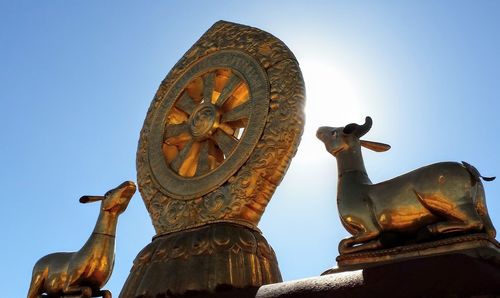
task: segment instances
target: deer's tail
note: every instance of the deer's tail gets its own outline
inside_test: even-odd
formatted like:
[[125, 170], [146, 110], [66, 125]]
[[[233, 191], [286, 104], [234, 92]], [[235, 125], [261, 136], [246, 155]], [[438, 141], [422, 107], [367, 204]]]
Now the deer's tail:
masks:
[[462, 161], [462, 163], [469, 173], [473, 176], [475, 180], [480, 181], [481, 179], [481, 178], [485, 181], [491, 181], [495, 180], [496, 177], [485, 177], [481, 175], [479, 171], [475, 167], [468, 163], [464, 161]]

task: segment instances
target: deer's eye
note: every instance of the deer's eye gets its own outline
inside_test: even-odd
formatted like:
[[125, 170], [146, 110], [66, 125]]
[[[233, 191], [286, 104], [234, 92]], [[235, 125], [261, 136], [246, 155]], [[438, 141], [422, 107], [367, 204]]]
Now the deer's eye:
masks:
[[334, 137], [338, 136], [337, 135], [337, 131], [335, 130], [333, 131], [332, 131], [331, 135]]

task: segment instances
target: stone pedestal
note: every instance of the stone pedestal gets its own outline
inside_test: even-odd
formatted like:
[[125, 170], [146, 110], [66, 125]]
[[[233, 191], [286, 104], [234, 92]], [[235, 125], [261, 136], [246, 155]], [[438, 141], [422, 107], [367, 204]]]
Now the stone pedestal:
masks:
[[[255, 296], [261, 298], [280, 297], [412, 297], [500, 297], [500, 266], [494, 262], [461, 254], [448, 254], [437, 256], [410, 260], [377, 266], [365, 269], [330, 274], [315, 278], [289, 282], [261, 287]], [[496, 261], [500, 260], [500, 254], [497, 254]]]

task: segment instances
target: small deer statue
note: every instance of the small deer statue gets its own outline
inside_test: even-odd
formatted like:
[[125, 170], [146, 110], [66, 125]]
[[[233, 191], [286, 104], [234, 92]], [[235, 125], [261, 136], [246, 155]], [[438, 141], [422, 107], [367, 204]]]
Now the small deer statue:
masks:
[[442, 162], [429, 165], [384, 182], [372, 184], [366, 172], [361, 152], [361, 146], [379, 152], [391, 149], [389, 145], [359, 139], [371, 129], [373, 119], [366, 117], [364, 125], [352, 123], [344, 127], [320, 127], [317, 132], [317, 137], [324, 142], [326, 149], [337, 159], [338, 171], [338, 189], [337, 198], [338, 210], [342, 224], [352, 236], [339, 242], [339, 254], [345, 254], [374, 249], [384, 248], [384, 244], [381, 237], [385, 234], [414, 235], [424, 234], [437, 236], [458, 232], [484, 232], [493, 239], [496, 233], [488, 214], [483, 186], [480, 179], [490, 181], [494, 179], [481, 176], [476, 168], [466, 163]]
[[48, 294], [45, 297], [65, 297], [69, 295], [76, 295], [83, 298], [98, 297], [111, 298], [111, 292], [107, 290], [101, 290], [111, 275], [114, 263], [115, 236], [118, 216], [124, 212], [136, 190], [135, 184], [129, 180], [108, 192], [103, 196], [84, 196], [79, 199], [81, 203], [101, 201], [101, 206], [99, 216], [92, 234], [82, 248], [76, 252], [64, 252], [49, 254], [38, 260], [34, 267], [29, 291], [27, 298], [44, 297], [42, 294]]

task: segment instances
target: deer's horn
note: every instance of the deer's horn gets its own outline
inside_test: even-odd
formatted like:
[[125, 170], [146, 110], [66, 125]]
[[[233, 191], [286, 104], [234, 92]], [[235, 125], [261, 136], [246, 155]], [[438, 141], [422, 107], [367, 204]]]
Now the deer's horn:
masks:
[[367, 116], [365, 119], [365, 123], [357, 128], [354, 133], [355, 133], [357, 137], [361, 137], [363, 136], [371, 129], [373, 122], [371, 118], [372, 117]]
[[359, 138], [366, 134], [371, 128], [373, 122], [371, 118], [372, 117], [367, 116], [363, 125], [359, 125], [355, 123], [353, 123], [349, 124], [344, 127], [343, 132], [347, 134], [353, 134], [357, 136]]

